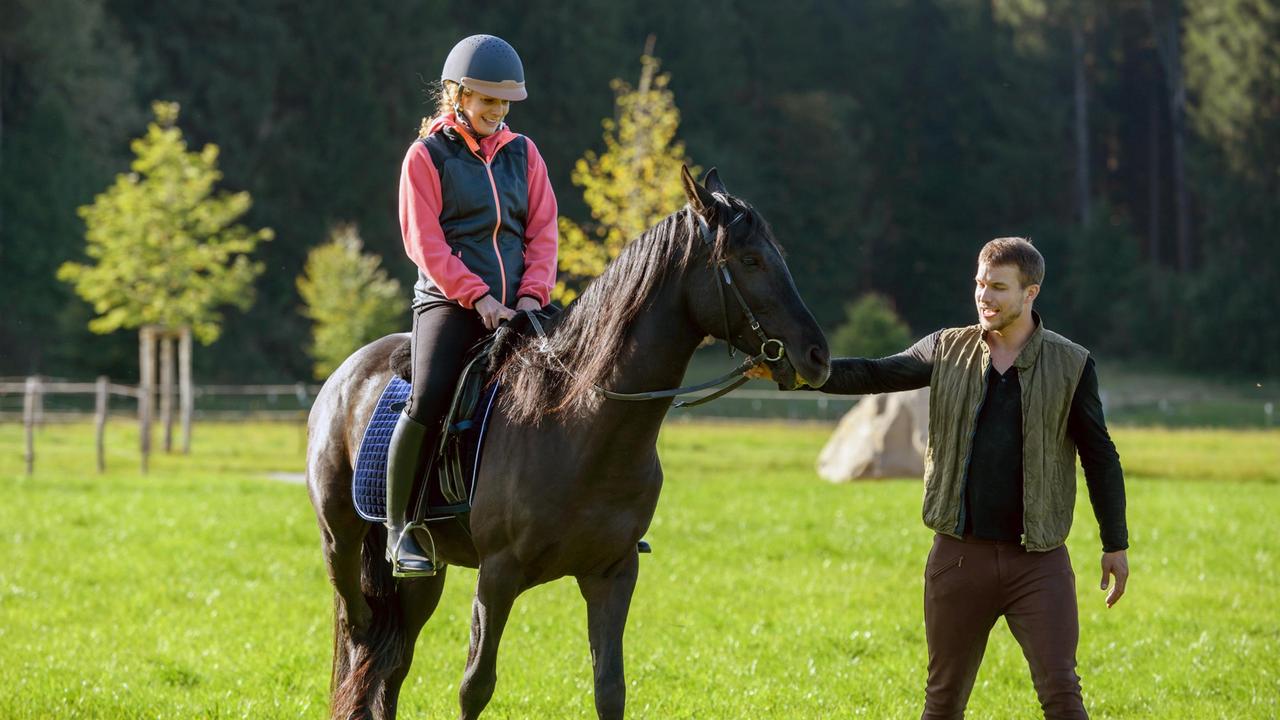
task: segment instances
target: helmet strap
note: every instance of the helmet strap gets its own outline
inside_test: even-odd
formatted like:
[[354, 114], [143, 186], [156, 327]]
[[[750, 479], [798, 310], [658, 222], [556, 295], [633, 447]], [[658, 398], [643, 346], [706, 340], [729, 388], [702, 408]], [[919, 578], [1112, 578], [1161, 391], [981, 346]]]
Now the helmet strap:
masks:
[[475, 130], [468, 116], [459, 103], [454, 102], [453, 108], [456, 118], [471, 132], [475, 135]]

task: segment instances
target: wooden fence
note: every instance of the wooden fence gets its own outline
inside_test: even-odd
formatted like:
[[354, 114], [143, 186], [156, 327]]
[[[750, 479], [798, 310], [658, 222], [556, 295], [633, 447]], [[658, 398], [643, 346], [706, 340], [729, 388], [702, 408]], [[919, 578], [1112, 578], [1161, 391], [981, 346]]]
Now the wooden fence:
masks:
[[[7, 396], [22, 396], [21, 413], [0, 409], [0, 422], [21, 420], [25, 431], [25, 460], [27, 474], [33, 473], [36, 454], [35, 430], [49, 422], [82, 421], [91, 414], [85, 409], [50, 411], [46, 406], [47, 396], [89, 396], [93, 398], [92, 416], [95, 427], [95, 438], [98, 472], [105, 471], [105, 452], [104, 433], [112, 396], [126, 398], [135, 401], [128, 417], [135, 417], [139, 425], [141, 468], [146, 473], [151, 449], [152, 422], [157, 401], [159, 405], [159, 422], [163, 429], [164, 451], [173, 452], [174, 417], [174, 384], [161, 381], [159, 394], [154, 385], [131, 386], [110, 382], [109, 378], [101, 376], [94, 382], [75, 382], [34, 376], [25, 378], [0, 378], [0, 401]], [[202, 419], [223, 420], [282, 420], [296, 422], [304, 421], [311, 402], [321, 386], [296, 383], [284, 385], [227, 385], [185, 386], [179, 400], [182, 436], [181, 453], [189, 453], [192, 420], [195, 415], [195, 398], [229, 397], [233, 398], [264, 397], [271, 405], [280, 397], [288, 398], [296, 404], [296, 408], [285, 410], [205, 410], [200, 412]]]
[[[109, 415], [122, 415], [109, 409], [111, 397], [127, 398], [135, 404], [123, 413], [139, 422], [141, 469], [146, 472], [150, 451], [151, 421], [157, 400], [160, 406], [159, 421], [164, 430], [164, 450], [171, 453], [174, 424], [173, 383], [162, 380], [149, 386], [122, 385], [100, 376], [95, 382], [74, 382], [40, 377], [0, 378], [0, 422], [22, 421], [26, 434], [25, 459], [28, 474], [33, 471], [35, 459], [35, 429], [49, 422], [82, 422], [91, 416], [95, 426], [98, 471], [105, 469], [104, 428]], [[267, 421], [304, 423], [311, 404], [321, 386], [299, 382], [290, 384], [222, 385], [191, 386], [181, 382], [182, 453], [189, 452], [192, 418], [217, 421]], [[675, 421], [698, 419], [760, 419], [792, 421], [802, 420], [834, 423], [858, 401], [857, 396], [829, 396], [819, 393], [783, 393], [771, 390], [742, 389], [712, 405], [673, 412]], [[1163, 417], [1168, 425], [1275, 427], [1275, 401], [1266, 398], [1259, 414], [1257, 400], [1239, 400], [1229, 423], [1207, 415], [1195, 415], [1192, 423], [1177, 420], [1183, 407], [1206, 399], [1199, 396], [1180, 397], [1173, 401], [1164, 398], [1115, 396], [1103, 390], [1101, 399], [1109, 417], [1117, 410], [1121, 416], [1147, 407], [1148, 412], [1138, 415], [1140, 423], [1160, 425]], [[92, 396], [93, 410], [82, 400], [75, 409], [51, 410], [45, 406], [46, 396]], [[21, 411], [14, 411], [17, 397], [22, 397]], [[200, 397], [202, 408], [195, 410], [195, 399]]]

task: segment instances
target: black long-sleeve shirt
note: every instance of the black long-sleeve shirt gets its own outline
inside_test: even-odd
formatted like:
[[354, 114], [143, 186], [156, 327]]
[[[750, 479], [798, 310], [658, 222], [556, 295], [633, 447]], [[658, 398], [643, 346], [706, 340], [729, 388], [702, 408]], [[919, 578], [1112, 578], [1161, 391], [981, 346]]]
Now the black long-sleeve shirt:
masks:
[[[1022, 430], [1021, 395], [1017, 368], [1011, 367], [1002, 375], [991, 366], [988, 371], [986, 396], [975, 429], [968, 475], [965, 480], [964, 531], [985, 539], [1019, 541], [1023, 523]], [[1123, 473], [1115, 447], [1108, 433], [1098, 390], [1095, 362], [1089, 356], [1073, 396], [1068, 421], [1068, 431], [1077, 448], [1084, 471], [1091, 504], [1098, 523], [1104, 551], [1109, 552], [1128, 548]], [[871, 394], [916, 389], [930, 385], [939, 332], [934, 332], [901, 353], [881, 359], [843, 358], [833, 360], [831, 377], [820, 390], [831, 394]]]

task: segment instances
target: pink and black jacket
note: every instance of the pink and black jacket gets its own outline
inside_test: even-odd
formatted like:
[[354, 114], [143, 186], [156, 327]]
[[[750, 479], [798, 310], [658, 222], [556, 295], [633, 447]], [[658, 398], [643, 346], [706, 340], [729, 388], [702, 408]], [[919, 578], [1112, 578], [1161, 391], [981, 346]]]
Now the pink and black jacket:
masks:
[[468, 308], [488, 293], [510, 308], [520, 296], [532, 297], [545, 306], [555, 282], [557, 247], [557, 205], [542, 158], [532, 141], [505, 128], [478, 141], [450, 115], [435, 119], [426, 138], [419, 139], [409, 148], [402, 167], [399, 201], [401, 227], [406, 252], [420, 270], [413, 303], [415, 308], [446, 299]]

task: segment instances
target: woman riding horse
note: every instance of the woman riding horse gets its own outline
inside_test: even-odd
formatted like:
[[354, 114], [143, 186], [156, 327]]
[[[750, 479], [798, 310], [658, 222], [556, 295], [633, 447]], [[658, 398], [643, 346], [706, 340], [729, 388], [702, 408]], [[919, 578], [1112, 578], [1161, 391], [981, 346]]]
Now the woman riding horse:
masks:
[[486, 447], [473, 478], [474, 497], [468, 523], [441, 523], [430, 532], [440, 566], [435, 576], [396, 579], [383, 559], [388, 535], [361, 518], [354, 508], [353, 471], [363, 432], [391, 376], [404, 370], [392, 362], [408, 339], [403, 334], [384, 337], [358, 350], [330, 375], [313, 404], [308, 423], [307, 488], [317, 515], [326, 565], [335, 592], [331, 718], [395, 718], [401, 688], [413, 663], [416, 641], [440, 601], [448, 565], [478, 568], [466, 665], [458, 691], [461, 720], [476, 720], [495, 692], [498, 647], [516, 599], [532, 587], [566, 577], [575, 579], [586, 605], [597, 714], [601, 720], [621, 720], [628, 686], [623, 671], [623, 633], [639, 569], [636, 543], [650, 527], [664, 479], [656, 439], [672, 402], [670, 390], [681, 383], [692, 354], [709, 334], [767, 363], [773, 378], [783, 386], [822, 385], [830, 373], [829, 353], [822, 332], [800, 297], [766, 220], [747, 203], [729, 194], [713, 170], [699, 186], [685, 170], [680, 177], [689, 203], [634, 239], [579, 298], [539, 332], [515, 342], [496, 378], [502, 390], [487, 421]]
[[407, 531], [409, 506], [423, 446], [433, 447], [468, 348], [519, 310], [537, 310], [546, 305], [555, 280], [557, 245], [557, 205], [542, 158], [532, 140], [511, 131], [504, 122], [511, 103], [527, 98], [521, 60], [509, 43], [491, 35], [475, 35], [458, 42], [447, 57], [441, 76], [435, 118], [424, 118], [419, 139], [410, 146], [402, 166], [399, 205], [405, 251], [418, 267], [419, 277], [414, 289], [412, 336], [412, 392], [392, 434], [387, 466], [387, 554], [397, 578], [434, 575], [434, 560]]

